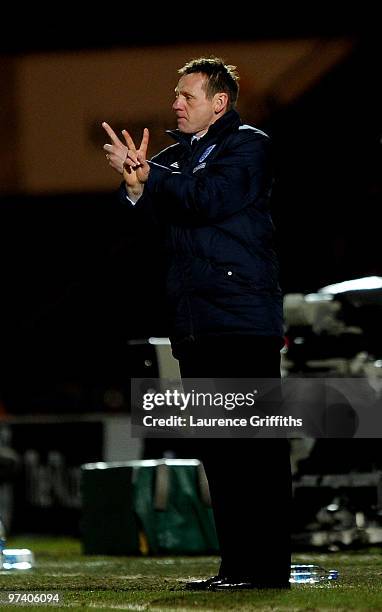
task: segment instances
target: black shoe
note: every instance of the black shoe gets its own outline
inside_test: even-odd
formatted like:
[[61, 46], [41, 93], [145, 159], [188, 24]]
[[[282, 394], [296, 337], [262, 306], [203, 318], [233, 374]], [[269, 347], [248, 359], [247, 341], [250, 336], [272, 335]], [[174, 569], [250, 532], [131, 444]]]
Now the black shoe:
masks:
[[290, 589], [290, 583], [261, 583], [252, 581], [248, 579], [235, 579], [229, 580], [225, 579], [221, 579], [217, 582], [211, 584], [208, 588], [208, 590], [215, 591], [233, 591], [249, 589]]
[[207, 579], [203, 579], [195, 580], [188, 582], [185, 586], [186, 590], [211, 590], [215, 586], [226, 580], [225, 578], [218, 576], [214, 576]]

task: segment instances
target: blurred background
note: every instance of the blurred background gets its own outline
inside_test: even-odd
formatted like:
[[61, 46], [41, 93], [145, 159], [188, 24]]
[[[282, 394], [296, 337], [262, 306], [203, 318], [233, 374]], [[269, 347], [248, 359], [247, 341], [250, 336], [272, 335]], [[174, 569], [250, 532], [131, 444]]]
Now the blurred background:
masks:
[[[102, 145], [107, 141], [100, 123], [106, 120], [119, 132], [126, 127], [138, 140], [144, 127], [151, 129], [150, 156], [173, 141], [164, 132], [175, 127], [171, 109], [178, 68], [192, 57], [214, 54], [237, 66], [241, 75], [239, 109], [242, 119], [270, 133], [275, 149], [276, 177], [272, 210], [281, 265], [281, 284], [286, 297], [286, 327], [285, 372], [293, 374], [326, 373], [363, 376], [367, 364], [375, 377], [381, 369], [380, 322], [382, 265], [378, 224], [382, 192], [381, 163], [381, 44], [374, 17], [364, 14], [302, 16], [261, 14], [250, 23], [242, 13], [228, 24], [209, 19], [165, 17], [153, 30], [116, 16], [81, 21], [72, 15], [48, 15], [48, 19], [29, 22], [27, 15], [9, 22], [0, 40], [1, 127], [0, 154], [0, 404], [5, 484], [21, 469], [25, 478], [21, 503], [14, 504], [14, 492], [3, 488], [3, 513], [13, 516], [14, 529], [25, 529], [24, 504], [39, 508], [29, 527], [46, 522], [40, 509], [65, 508], [65, 525], [72, 510], [74, 527], [80, 502], [77, 466], [87, 461], [136, 459], [147, 451], [128, 437], [129, 376], [158, 375], [158, 350], [146, 339], [167, 336], [163, 286], [163, 254], [156, 235], [147, 230], [143, 239], [129, 226], [126, 210], [115, 198], [120, 178], [106, 165]], [[375, 280], [362, 285], [364, 300], [352, 299], [354, 290], [317, 292], [330, 284], [371, 277]], [[367, 470], [380, 467], [377, 451], [366, 465]]]

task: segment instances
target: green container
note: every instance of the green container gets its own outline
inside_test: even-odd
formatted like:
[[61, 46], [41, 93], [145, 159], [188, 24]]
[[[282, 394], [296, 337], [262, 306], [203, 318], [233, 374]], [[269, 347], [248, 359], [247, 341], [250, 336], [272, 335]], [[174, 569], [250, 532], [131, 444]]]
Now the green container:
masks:
[[198, 460], [188, 459], [136, 460], [135, 461], [85, 464], [81, 467], [82, 483], [82, 505], [83, 511], [82, 528], [83, 548], [85, 554], [104, 554], [125, 555], [148, 554], [212, 554], [218, 552], [218, 545], [212, 511], [209, 502], [208, 486], [202, 466]]

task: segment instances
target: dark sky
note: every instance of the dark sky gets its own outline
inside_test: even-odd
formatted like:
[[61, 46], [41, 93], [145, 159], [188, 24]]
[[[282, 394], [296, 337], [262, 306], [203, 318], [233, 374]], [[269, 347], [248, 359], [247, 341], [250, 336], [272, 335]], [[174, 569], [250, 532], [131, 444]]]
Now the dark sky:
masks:
[[332, 6], [327, 12], [322, 6], [316, 13], [310, 6], [307, 13], [300, 9], [293, 12], [289, 6], [285, 10], [268, 3], [265, 7], [256, 6], [253, 15], [243, 9], [238, 15], [232, 9], [224, 11], [217, 7], [203, 7], [202, 13], [196, 5], [179, 8], [148, 8], [143, 17], [138, 7], [107, 11], [101, 15], [99, 9], [85, 16], [78, 15], [74, 10], [55, 8], [45, 10], [39, 15], [38, 10], [34, 7], [29, 21], [26, 10], [22, 19], [8, 17], [8, 27], [4, 27], [0, 41], [0, 52], [12, 53], [51, 50], [179, 44], [184, 42], [273, 39], [319, 36], [368, 35], [378, 26], [370, 12], [348, 9], [337, 16]]

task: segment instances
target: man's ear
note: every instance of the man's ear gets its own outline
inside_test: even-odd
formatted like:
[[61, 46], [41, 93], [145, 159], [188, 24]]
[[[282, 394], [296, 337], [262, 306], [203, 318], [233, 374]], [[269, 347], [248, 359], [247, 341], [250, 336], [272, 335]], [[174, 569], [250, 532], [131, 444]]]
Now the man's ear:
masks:
[[227, 107], [228, 103], [228, 96], [225, 92], [222, 92], [215, 94], [215, 113], [219, 113]]

